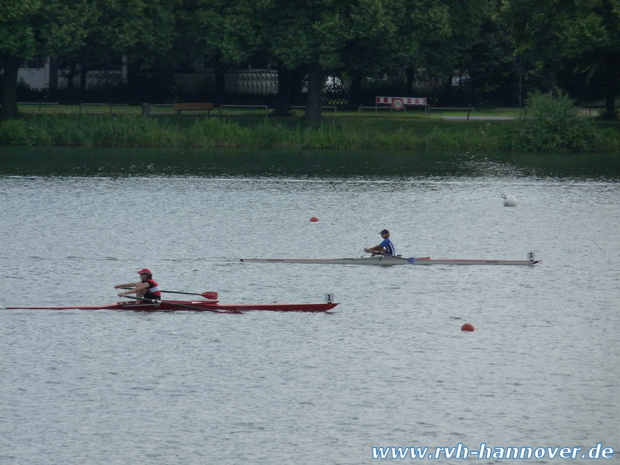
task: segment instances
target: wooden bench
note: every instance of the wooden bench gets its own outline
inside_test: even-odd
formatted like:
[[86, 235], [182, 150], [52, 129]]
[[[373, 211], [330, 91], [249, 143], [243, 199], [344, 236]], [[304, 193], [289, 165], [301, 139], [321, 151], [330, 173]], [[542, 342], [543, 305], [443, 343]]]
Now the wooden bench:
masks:
[[174, 103], [173, 106], [174, 111], [177, 111], [177, 114], [180, 115], [182, 111], [207, 111], [210, 116], [210, 110], [214, 110], [214, 104], [209, 102], [210, 103]]

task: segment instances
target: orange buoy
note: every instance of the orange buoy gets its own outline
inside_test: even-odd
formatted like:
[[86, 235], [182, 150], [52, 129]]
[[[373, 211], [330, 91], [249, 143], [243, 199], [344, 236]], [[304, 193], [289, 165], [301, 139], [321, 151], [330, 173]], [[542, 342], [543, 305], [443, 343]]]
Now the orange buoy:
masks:
[[309, 221], [313, 222], [317, 222], [320, 220], [316, 217], [313, 217], [309, 219], [311, 220]]
[[471, 332], [475, 331], [475, 329], [473, 325], [469, 323], [465, 323], [461, 328], [462, 331], [466, 331]]

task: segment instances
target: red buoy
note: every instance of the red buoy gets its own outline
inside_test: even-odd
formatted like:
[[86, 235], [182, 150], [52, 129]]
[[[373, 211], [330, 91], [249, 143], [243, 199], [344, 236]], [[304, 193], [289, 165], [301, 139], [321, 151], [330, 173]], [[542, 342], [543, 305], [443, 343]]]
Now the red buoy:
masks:
[[475, 329], [473, 325], [469, 323], [465, 323], [461, 328], [462, 331], [466, 331], [471, 332], [475, 331]]
[[309, 219], [311, 220], [309, 221], [313, 222], [317, 222], [320, 220], [316, 217], [313, 217]]

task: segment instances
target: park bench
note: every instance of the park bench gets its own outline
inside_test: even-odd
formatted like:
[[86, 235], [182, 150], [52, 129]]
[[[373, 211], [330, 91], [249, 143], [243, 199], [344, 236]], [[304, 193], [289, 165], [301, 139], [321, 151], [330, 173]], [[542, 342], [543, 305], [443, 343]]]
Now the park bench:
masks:
[[177, 111], [177, 114], [180, 115], [182, 111], [207, 111], [210, 116], [210, 110], [214, 110], [214, 104], [210, 102], [208, 103], [174, 103], [173, 106], [174, 111]]

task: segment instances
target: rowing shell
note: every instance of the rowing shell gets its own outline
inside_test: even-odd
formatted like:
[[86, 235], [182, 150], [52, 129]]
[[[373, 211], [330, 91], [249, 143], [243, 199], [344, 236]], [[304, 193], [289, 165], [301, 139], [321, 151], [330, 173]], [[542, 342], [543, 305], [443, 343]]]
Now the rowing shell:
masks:
[[405, 258], [390, 256], [376, 256], [374, 257], [348, 258], [324, 259], [240, 259], [241, 262], [266, 263], [292, 263], [315, 264], [363, 265], [387, 266], [412, 264], [415, 265], [520, 265], [531, 266], [540, 262], [540, 260], [477, 260], [455, 259], [432, 259], [427, 257], [419, 258]]
[[325, 312], [337, 306], [339, 304], [334, 302], [310, 304], [305, 303], [299, 304], [280, 304], [276, 303], [268, 304], [220, 304], [213, 301], [209, 302], [201, 301], [164, 301], [156, 303], [142, 303], [120, 302], [102, 305], [62, 306], [18, 307], [7, 307], [7, 309], [35, 309], [58, 310], [78, 309], [89, 310], [119, 310], [142, 311], [196, 311], [219, 312], [223, 313], [249, 311], [252, 310], [272, 311], [319, 312]]

